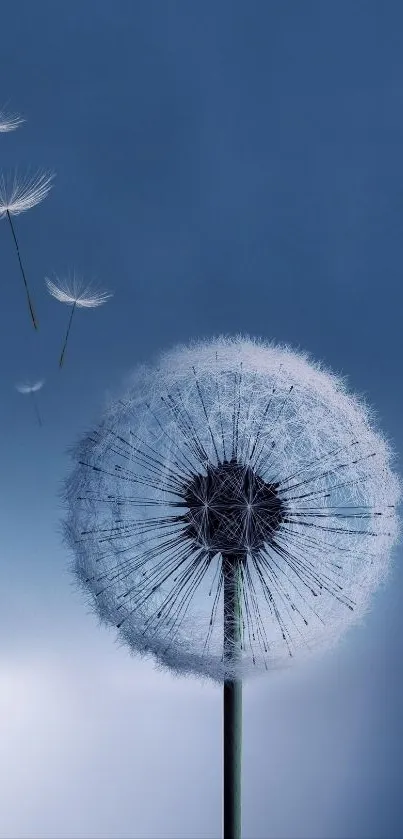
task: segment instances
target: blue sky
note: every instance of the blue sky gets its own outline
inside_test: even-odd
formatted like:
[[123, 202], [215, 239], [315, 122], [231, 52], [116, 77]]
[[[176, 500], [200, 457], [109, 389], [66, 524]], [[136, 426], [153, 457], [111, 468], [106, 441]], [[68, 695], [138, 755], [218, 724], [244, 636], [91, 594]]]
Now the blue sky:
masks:
[[[28, 120], [15, 134], [0, 135], [1, 171], [49, 166], [58, 173], [53, 191], [43, 204], [15, 220], [39, 319], [38, 335], [31, 328], [7, 222], [0, 224], [2, 294], [0, 348], [2, 460], [0, 521], [2, 526], [0, 684], [2, 762], [0, 837], [109, 837], [218, 837], [221, 829], [221, 697], [218, 688], [164, 675], [117, 647], [112, 633], [100, 628], [69, 577], [67, 553], [60, 541], [58, 491], [68, 468], [67, 446], [95, 421], [109, 394], [118, 393], [129, 370], [175, 343], [222, 332], [243, 332], [300, 346], [345, 376], [376, 408], [382, 426], [398, 453], [402, 450], [401, 332], [403, 244], [403, 6], [398, 2], [290, 2], [190, 2], [182, 1], [55, 3], [16, 0], [2, 8], [1, 103], [8, 103]], [[403, 833], [402, 778], [403, 625], [400, 604], [403, 576], [399, 548], [388, 584], [377, 596], [365, 624], [351, 632], [336, 652], [310, 666], [244, 687], [244, 782], [243, 817], [245, 839], [301, 837], [400, 837]], [[56, 366], [69, 311], [46, 294], [43, 277], [75, 270], [115, 293], [112, 301], [96, 311], [77, 311], [63, 371]], [[44, 376], [47, 382], [39, 397], [45, 426], [38, 428], [27, 400], [13, 389], [16, 381]]]

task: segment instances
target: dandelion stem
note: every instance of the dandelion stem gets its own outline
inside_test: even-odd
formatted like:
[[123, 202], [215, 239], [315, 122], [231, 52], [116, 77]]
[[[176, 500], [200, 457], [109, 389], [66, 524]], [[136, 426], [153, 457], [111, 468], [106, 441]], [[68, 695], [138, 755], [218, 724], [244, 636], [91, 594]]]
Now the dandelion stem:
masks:
[[31, 395], [35, 413], [37, 420], [39, 425], [42, 426], [42, 422], [37, 404], [34, 391], [31, 391]]
[[64, 356], [67, 344], [69, 334], [71, 326], [74, 313], [76, 307], [76, 303], [75, 301], [72, 307], [71, 314], [69, 319], [68, 326], [63, 346], [60, 357], [59, 364], [60, 369], [63, 365], [64, 360]]
[[11, 217], [8, 209], [6, 212], [8, 220], [9, 221], [16, 249], [19, 263], [22, 275], [26, 293], [28, 304], [33, 325], [36, 330], [38, 327], [31, 300], [30, 296], [27, 282], [20, 254], [18, 242], [15, 232]]
[[[240, 839], [241, 835], [241, 757], [242, 735], [242, 683], [240, 679], [224, 680], [223, 695], [223, 839]], [[225, 555], [222, 560], [223, 585], [224, 593], [224, 660], [234, 662], [241, 654], [241, 624], [240, 587], [241, 583], [240, 572], [240, 557]]]

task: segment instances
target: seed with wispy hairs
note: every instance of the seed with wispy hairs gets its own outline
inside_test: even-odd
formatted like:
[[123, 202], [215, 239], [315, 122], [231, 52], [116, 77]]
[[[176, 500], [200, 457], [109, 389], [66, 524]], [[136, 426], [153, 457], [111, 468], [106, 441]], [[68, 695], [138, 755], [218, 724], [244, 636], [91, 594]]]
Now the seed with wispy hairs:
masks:
[[96, 308], [103, 304], [114, 295], [112, 293], [95, 288], [90, 283], [85, 283], [83, 279], [75, 275], [64, 280], [56, 277], [55, 282], [46, 277], [45, 280], [49, 293], [60, 302], [72, 306], [72, 308], [64, 341], [59, 360], [59, 366], [62, 367], [66, 348], [74, 313], [77, 308]]
[[20, 177], [16, 172], [13, 176], [0, 175], [0, 219], [4, 217], [8, 219], [17, 253], [20, 268], [24, 284], [28, 305], [33, 326], [37, 330], [37, 322], [20, 253], [19, 245], [12, 220], [12, 216], [18, 215], [32, 208], [42, 201], [48, 194], [52, 186], [54, 173], [40, 171], [31, 176]]
[[26, 382], [19, 384], [15, 385], [17, 391], [22, 394], [31, 396], [35, 414], [39, 425], [42, 425], [42, 421], [37, 403], [35, 394], [40, 390], [41, 390], [44, 384], [44, 380], [40, 380], [32, 383]]
[[18, 114], [9, 112], [5, 109], [0, 109], [0, 133], [8, 133], [13, 131], [26, 121]]

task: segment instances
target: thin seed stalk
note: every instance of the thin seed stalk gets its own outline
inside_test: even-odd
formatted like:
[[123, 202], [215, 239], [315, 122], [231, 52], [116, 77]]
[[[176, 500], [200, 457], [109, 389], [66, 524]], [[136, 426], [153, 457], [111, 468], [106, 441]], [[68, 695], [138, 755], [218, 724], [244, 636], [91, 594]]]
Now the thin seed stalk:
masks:
[[76, 307], [76, 302], [74, 302], [71, 312], [69, 320], [65, 338], [60, 357], [59, 362], [60, 369], [63, 365], [64, 361], [64, 357], [68, 339], [73, 317]]
[[36, 417], [39, 426], [42, 426], [42, 422], [37, 403], [34, 391], [31, 391], [32, 402], [33, 404], [34, 410]]
[[[223, 696], [223, 839], [241, 839], [241, 770], [242, 724], [242, 681], [238, 679], [229, 679], [224, 681]], [[224, 600], [224, 659], [233, 664], [241, 655], [241, 572], [240, 568], [241, 556], [226, 556], [222, 560]]]
[[20, 254], [19, 246], [11, 216], [8, 209], [6, 212], [7, 216], [10, 226], [17, 253], [20, 268], [22, 275], [28, 304], [31, 318], [34, 327], [37, 331], [38, 326], [31, 299], [29, 291], [25, 273], [22, 262]]

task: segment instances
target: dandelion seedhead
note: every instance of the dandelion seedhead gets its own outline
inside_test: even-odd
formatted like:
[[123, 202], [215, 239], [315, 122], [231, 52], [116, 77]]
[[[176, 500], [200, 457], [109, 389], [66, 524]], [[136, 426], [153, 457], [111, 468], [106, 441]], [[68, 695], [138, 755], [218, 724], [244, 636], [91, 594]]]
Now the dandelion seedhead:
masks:
[[12, 220], [12, 215], [19, 215], [42, 201], [47, 195], [52, 185], [54, 174], [49, 172], [38, 172], [34, 175], [19, 179], [16, 173], [12, 177], [0, 176], [0, 219], [6, 216], [9, 222], [23, 280], [30, 314], [34, 328], [37, 329], [37, 323], [25, 273], [20, 253], [19, 245]]
[[41, 390], [44, 384], [44, 380], [40, 380], [33, 383], [29, 383], [27, 382], [19, 384], [16, 384], [16, 390], [20, 393], [25, 395], [28, 394], [31, 396], [35, 414], [39, 425], [42, 425], [42, 421], [36, 400], [35, 394], [40, 390]]
[[9, 113], [4, 109], [0, 111], [0, 133], [7, 133], [12, 131], [19, 127], [25, 120], [20, 116], [14, 113]]
[[79, 277], [74, 274], [71, 278], [64, 280], [57, 278], [55, 282], [46, 277], [45, 280], [49, 293], [58, 301], [72, 306], [72, 310], [70, 316], [64, 342], [59, 360], [59, 366], [62, 367], [74, 313], [77, 308], [95, 308], [106, 302], [109, 298], [113, 296], [112, 293], [97, 289], [86, 283]]
[[[398, 528], [395, 507], [399, 498], [399, 482], [391, 470], [389, 446], [372, 425], [368, 411], [339, 378], [292, 349], [242, 337], [222, 338], [178, 348], [162, 356], [157, 369], [139, 367], [124, 398], [108, 409], [99, 425], [73, 449], [74, 468], [64, 490], [68, 508], [64, 535], [75, 556], [74, 571], [103, 621], [114, 626], [133, 651], [154, 656], [158, 662], [180, 672], [196, 673], [216, 680], [239, 679], [250, 673], [286, 664], [291, 658], [332, 645], [350, 624], [358, 621], [368, 608], [371, 594], [386, 575]], [[238, 611], [239, 652], [235, 655], [236, 634], [227, 616]]]

